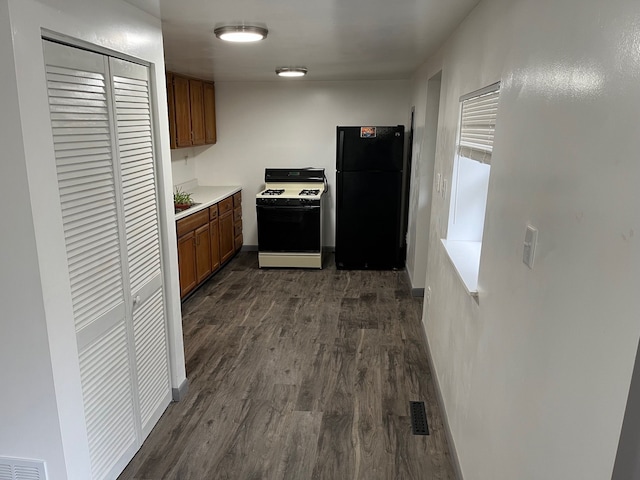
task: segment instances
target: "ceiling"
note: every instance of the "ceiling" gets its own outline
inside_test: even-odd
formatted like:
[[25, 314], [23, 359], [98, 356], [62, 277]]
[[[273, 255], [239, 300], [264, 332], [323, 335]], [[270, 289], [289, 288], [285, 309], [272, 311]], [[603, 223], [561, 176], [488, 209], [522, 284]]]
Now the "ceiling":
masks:
[[[216, 81], [293, 81], [276, 78], [275, 68], [282, 66], [306, 66], [310, 71], [303, 80], [344, 80], [407, 79], [438, 47], [480, 0], [180, 0], [126, 0], [162, 20], [166, 65], [168, 70]], [[265, 40], [251, 44], [232, 44], [216, 39], [212, 32], [217, 25], [241, 24], [267, 26], [269, 33]]]

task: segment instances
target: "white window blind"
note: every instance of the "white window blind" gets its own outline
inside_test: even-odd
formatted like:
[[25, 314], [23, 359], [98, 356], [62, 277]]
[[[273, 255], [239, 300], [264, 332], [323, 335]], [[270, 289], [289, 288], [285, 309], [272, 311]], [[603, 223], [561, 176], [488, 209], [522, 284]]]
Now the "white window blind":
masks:
[[462, 109], [459, 141], [458, 146], [458, 155], [484, 163], [490, 164], [493, 145], [499, 95], [499, 82], [485, 88], [461, 97]]

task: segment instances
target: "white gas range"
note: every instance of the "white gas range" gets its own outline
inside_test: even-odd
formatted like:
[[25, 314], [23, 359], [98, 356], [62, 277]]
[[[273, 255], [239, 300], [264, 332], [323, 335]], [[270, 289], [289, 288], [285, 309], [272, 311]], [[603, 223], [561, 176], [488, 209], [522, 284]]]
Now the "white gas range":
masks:
[[256, 195], [256, 208], [257, 212], [259, 267], [271, 267], [322, 268], [323, 198], [326, 188], [324, 169], [310, 168], [306, 169], [265, 169], [265, 189]]

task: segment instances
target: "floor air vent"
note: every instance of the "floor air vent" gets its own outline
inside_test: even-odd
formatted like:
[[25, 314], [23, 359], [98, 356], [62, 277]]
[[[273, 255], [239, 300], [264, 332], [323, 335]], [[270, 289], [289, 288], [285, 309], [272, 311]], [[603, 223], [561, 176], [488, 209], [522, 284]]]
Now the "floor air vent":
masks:
[[40, 461], [27, 460], [14, 458], [0, 457], [0, 480], [46, 480], [46, 475], [44, 463]]
[[414, 401], [410, 401], [410, 409], [411, 421], [412, 433], [415, 435], [429, 435], [425, 406], [424, 402]]

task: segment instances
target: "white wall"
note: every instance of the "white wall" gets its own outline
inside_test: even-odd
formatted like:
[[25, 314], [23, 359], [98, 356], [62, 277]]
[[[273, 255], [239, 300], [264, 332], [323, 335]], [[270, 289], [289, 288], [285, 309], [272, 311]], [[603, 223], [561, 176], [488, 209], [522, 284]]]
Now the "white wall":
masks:
[[439, 75], [432, 75], [424, 65], [413, 77], [413, 105], [415, 109], [415, 119], [409, 212], [406, 267], [413, 289], [421, 289], [425, 287], [431, 209], [432, 189], [434, 174], [435, 155], [441, 81]]
[[199, 152], [210, 147], [194, 147], [190, 148], [184, 148], [171, 150], [171, 163], [173, 184], [177, 185], [196, 179], [196, 158]]
[[334, 246], [336, 125], [408, 125], [410, 114], [408, 81], [315, 82], [281, 79], [283, 81], [256, 83], [216, 83], [216, 106], [218, 142], [215, 146], [189, 149], [196, 154], [196, 175], [201, 185], [241, 185], [243, 189], [243, 232], [245, 245], [258, 245], [254, 196], [264, 186], [264, 168], [269, 167], [324, 167], [329, 184], [328, 223], [325, 233], [325, 245]]
[[[446, 236], [450, 197], [433, 199], [427, 279], [433, 293], [423, 318], [456, 449], [466, 480], [605, 479], [611, 476], [640, 330], [636, 297], [640, 282], [640, 252], [638, 244], [640, 195], [637, 185], [640, 174], [638, 125], [640, 118], [640, 37], [637, 29], [640, 13], [636, 0], [606, 2], [575, 0], [483, 0], [442, 48], [438, 58], [426, 63], [430, 71], [442, 70], [442, 90], [435, 170], [451, 179], [460, 96], [501, 79], [502, 85], [491, 171], [479, 281], [479, 306], [467, 295], [439, 241]], [[534, 224], [540, 231], [533, 271], [521, 262], [526, 223]]]
[[[65, 466], [50, 357], [44, 308], [37, 258], [34, 254], [36, 246], [22, 136], [15, 69], [2, 67], [0, 71], [0, 103], [2, 107], [0, 118], [0, 143], [3, 147], [3, 160], [0, 164], [0, 188], [8, 201], [3, 213], [3, 233], [0, 237], [0, 383], [2, 390], [0, 397], [0, 456], [23, 457], [48, 460], [48, 470], [51, 478], [65, 478]], [[0, 0], [0, 60], [3, 66], [11, 66], [14, 62], [8, 4], [7, 0]]]
[[421, 159], [425, 157], [422, 151], [423, 139], [425, 135], [425, 129], [427, 97], [427, 79], [421, 71], [413, 77], [411, 105], [414, 109], [414, 125], [410, 179], [410, 193], [408, 202], [407, 243], [407, 250], [406, 267], [413, 288], [424, 288], [424, 280], [420, 286], [415, 274], [416, 266], [416, 257], [422, 249], [416, 246], [416, 223], [419, 207], [419, 200], [421, 192], [420, 186]]
[[170, 193], [172, 186], [167, 122], [157, 120], [167, 118], [162, 40], [160, 21], [121, 1], [79, 0], [0, 0], [3, 42], [0, 52], [3, 79], [2, 144], [6, 160], [2, 165], [1, 181], [7, 192], [14, 192], [12, 208], [4, 212], [11, 229], [5, 229], [2, 238], [3, 251], [11, 253], [0, 272], [3, 312], [11, 316], [0, 322], [2, 344], [12, 342], [1, 354], [0, 382], [4, 389], [0, 414], [3, 421], [0, 439], [0, 454], [43, 459], [49, 464], [50, 479], [85, 479], [90, 477], [71, 297], [68, 281], [64, 240], [49, 116], [41, 36], [44, 29], [99, 47], [131, 56], [151, 63], [155, 84], [155, 110], [161, 204], [162, 242], [166, 248], [164, 256], [165, 280], [168, 290], [168, 310], [170, 341], [172, 352], [172, 381], [175, 387], [185, 378], [177, 268], [174, 214]]

